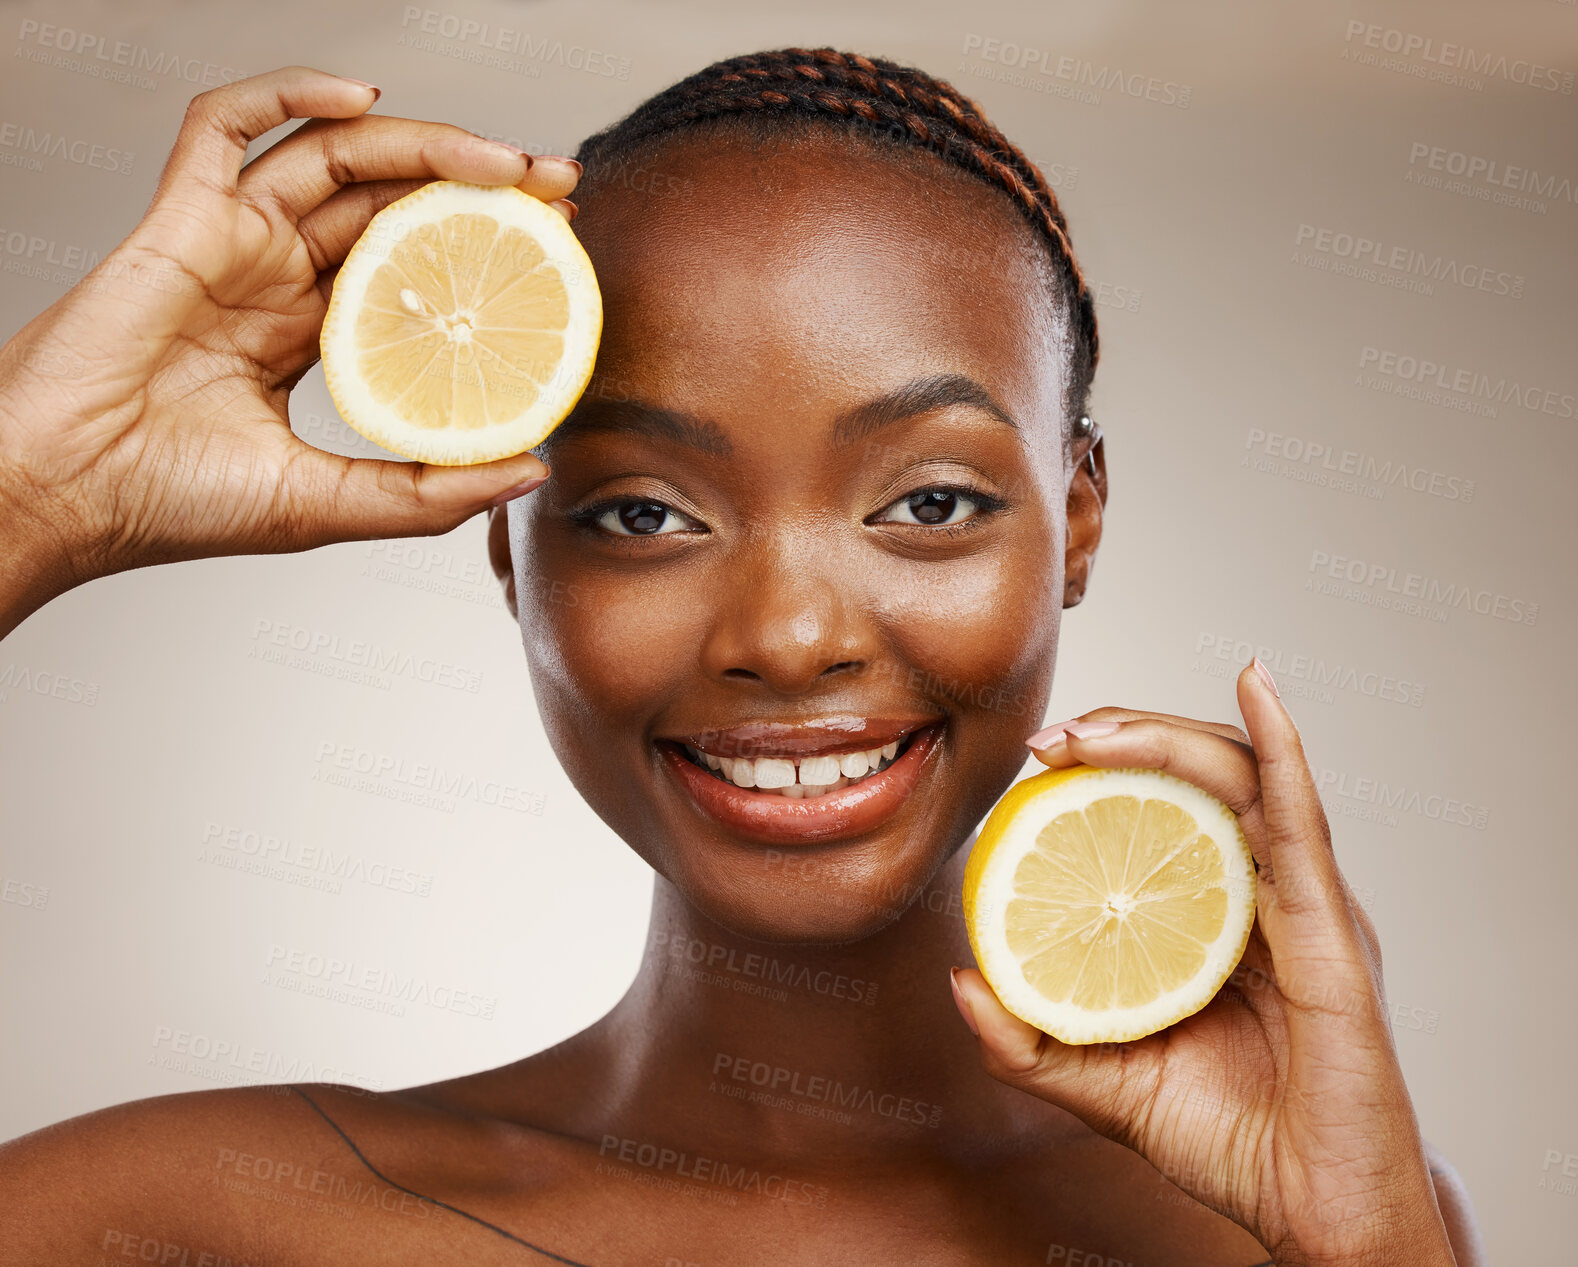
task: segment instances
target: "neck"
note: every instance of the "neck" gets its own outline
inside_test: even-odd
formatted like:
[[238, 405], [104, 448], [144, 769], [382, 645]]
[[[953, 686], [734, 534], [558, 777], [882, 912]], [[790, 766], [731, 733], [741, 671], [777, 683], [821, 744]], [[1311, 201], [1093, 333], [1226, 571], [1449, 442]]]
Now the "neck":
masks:
[[652, 921], [641, 970], [628, 993], [604, 1020], [560, 1050], [596, 1084], [582, 1132], [595, 1129], [606, 1146], [610, 1137], [702, 1152], [725, 1162], [769, 1155], [779, 1167], [894, 1157], [898, 1145], [907, 1159], [967, 1150], [973, 1158], [1016, 1147], [1032, 1128], [1044, 1147], [1049, 1126], [1071, 1124], [1065, 1115], [993, 1080], [982, 1070], [977, 1045], [953, 1004], [947, 970], [973, 964], [958, 896], [967, 849], [961, 849], [894, 922], [873, 936], [845, 945], [764, 943], [736, 936], [699, 913], [661, 876], [656, 880]]

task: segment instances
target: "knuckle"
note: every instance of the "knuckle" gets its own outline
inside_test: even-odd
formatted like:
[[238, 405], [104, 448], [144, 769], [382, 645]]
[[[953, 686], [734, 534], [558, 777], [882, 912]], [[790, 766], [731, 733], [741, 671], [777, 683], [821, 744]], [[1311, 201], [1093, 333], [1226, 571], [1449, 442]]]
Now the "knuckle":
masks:
[[189, 101], [185, 113], [185, 118], [187, 122], [202, 123], [212, 118], [216, 110], [217, 104], [215, 96], [219, 89], [209, 89], [192, 97]]
[[1021, 1086], [1033, 1078], [1039, 1066], [1039, 1055], [1034, 1048], [1017, 1047], [1008, 1051], [983, 1046], [983, 1066], [992, 1077], [1009, 1085]]
[[324, 167], [331, 181], [338, 186], [357, 184], [358, 178], [356, 166], [350, 155], [342, 151], [338, 145], [325, 134], [325, 138], [321, 143], [321, 156]]
[[1130, 723], [1125, 729], [1131, 742], [1138, 742], [1140, 759], [1150, 762], [1162, 763], [1175, 752], [1174, 739], [1167, 724], [1153, 719], [1142, 718]]
[[1381, 970], [1382, 954], [1379, 937], [1372, 918], [1354, 898], [1350, 889], [1348, 893], [1352, 914], [1358, 929], [1359, 936], [1377, 971]]

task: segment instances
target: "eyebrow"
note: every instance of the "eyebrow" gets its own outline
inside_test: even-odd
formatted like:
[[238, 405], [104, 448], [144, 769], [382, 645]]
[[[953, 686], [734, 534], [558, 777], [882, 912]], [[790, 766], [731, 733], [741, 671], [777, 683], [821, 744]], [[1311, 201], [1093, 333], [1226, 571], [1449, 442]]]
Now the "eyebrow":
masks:
[[[841, 413], [834, 421], [832, 439], [843, 447], [903, 420], [949, 406], [964, 406], [976, 409], [1017, 431], [1018, 423], [980, 382], [958, 373], [948, 373], [917, 379]], [[565, 423], [540, 446], [543, 452], [570, 432], [622, 432], [656, 436], [713, 456], [732, 456], [733, 444], [719, 425], [688, 413], [636, 400], [582, 400]]]
[[847, 445], [897, 422], [945, 407], [962, 405], [977, 409], [1018, 431], [1018, 424], [1009, 412], [977, 381], [961, 374], [950, 373], [914, 380], [892, 391], [845, 412], [836, 419], [833, 432], [834, 443]]
[[733, 452], [732, 442], [718, 425], [685, 412], [668, 409], [637, 400], [582, 400], [563, 425], [552, 433], [542, 447], [544, 451], [568, 432], [623, 432], [657, 436], [714, 456], [730, 456]]

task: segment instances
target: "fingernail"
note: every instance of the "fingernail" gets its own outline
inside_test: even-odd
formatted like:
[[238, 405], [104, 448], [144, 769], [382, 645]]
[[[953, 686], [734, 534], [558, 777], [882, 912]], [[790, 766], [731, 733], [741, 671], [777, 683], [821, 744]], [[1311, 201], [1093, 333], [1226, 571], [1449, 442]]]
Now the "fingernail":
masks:
[[502, 141], [497, 141], [474, 135], [466, 141], [466, 147], [481, 156], [495, 157], [502, 155], [514, 160], [525, 159], [529, 171], [532, 164], [531, 156], [514, 146]]
[[546, 482], [546, 476], [532, 479], [515, 486], [499, 494], [488, 503], [491, 508], [513, 500], [530, 492]]
[[973, 1035], [979, 1037], [978, 1025], [974, 1019], [972, 1010], [959, 985], [957, 974], [959, 969], [953, 966], [950, 970], [950, 981], [954, 998], [963, 1019]]
[[1261, 679], [1277, 698], [1280, 698], [1280, 692], [1271, 673], [1257, 655], [1252, 660], [1252, 664]]
[[373, 91], [375, 103], [381, 96], [381, 89], [370, 83], [349, 77], [345, 76], [341, 76], [345, 81]]
[[1061, 722], [1036, 732], [1026, 739], [1026, 746], [1038, 750], [1045, 749], [1064, 739], [1064, 733], [1071, 722]]
[[566, 173], [578, 181], [583, 172], [582, 164], [573, 159], [561, 156], [543, 155], [537, 158], [538, 163], [550, 169], [556, 165], [562, 165], [567, 169]]
[[572, 222], [578, 215], [578, 205], [569, 199], [558, 199], [557, 202], [569, 208], [569, 220]]
[[1120, 724], [1113, 722], [1093, 722], [1065, 721], [1036, 732], [1025, 741], [1027, 746], [1036, 750], [1046, 750], [1070, 736], [1077, 738], [1092, 738], [1111, 734], [1119, 729]]

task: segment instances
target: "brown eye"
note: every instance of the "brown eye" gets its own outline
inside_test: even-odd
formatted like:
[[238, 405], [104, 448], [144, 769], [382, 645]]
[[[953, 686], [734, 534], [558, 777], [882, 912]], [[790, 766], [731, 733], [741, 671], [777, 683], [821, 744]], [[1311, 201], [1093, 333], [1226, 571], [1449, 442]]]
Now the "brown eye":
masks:
[[596, 516], [594, 521], [599, 528], [613, 535], [628, 536], [647, 536], [664, 535], [697, 527], [692, 520], [667, 505], [651, 501], [632, 500], [609, 506]]
[[910, 512], [917, 522], [925, 524], [935, 524], [948, 522], [957, 509], [958, 499], [953, 493], [944, 491], [930, 491], [911, 496], [907, 501]]
[[894, 503], [883, 512], [878, 522], [910, 524], [924, 526], [950, 526], [970, 520], [981, 508], [981, 500], [955, 488], [933, 488], [918, 491]]

